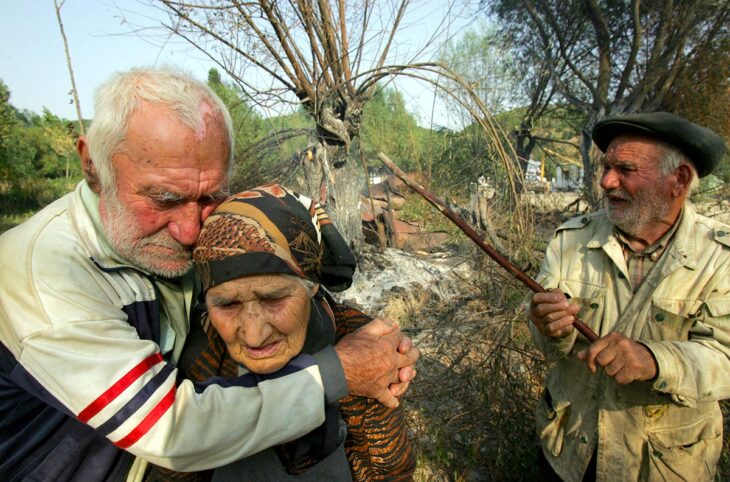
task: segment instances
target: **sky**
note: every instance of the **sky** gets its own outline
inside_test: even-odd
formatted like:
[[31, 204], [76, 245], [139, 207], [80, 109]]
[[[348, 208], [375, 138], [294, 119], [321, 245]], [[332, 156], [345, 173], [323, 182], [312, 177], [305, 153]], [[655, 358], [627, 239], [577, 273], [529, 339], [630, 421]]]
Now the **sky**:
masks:
[[[60, 11], [69, 46], [83, 117], [93, 118], [93, 94], [95, 87], [114, 72], [138, 66], [172, 65], [185, 69], [201, 80], [206, 80], [208, 70], [215, 65], [201, 53], [177, 39], [158, 36], [153, 40], [133, 31], [136, 26], [156, 24], [164, 14], [135, 0], [66, 0]], [[11, 91], [10, 103], [17, 108], [41, 113], [44, 107], [63, 118], [76, 119], [76, 114], [71, 95], [71, 84], [62, 40], [52, 0], [4, 0], [0, 28], [0, 78]], [[423, 0], [412, 5], [411, 19], [398, 47], [405, 56], [423, 43], [429, 31], [433, 30], [441, 20], [445, 2], [441, 0]], [[451, 127], [456, 120], [449, 118], [441, 101], [429, 89], [410, 81], [398, 83], [410, 110], [418, 117], [420, 125], [443, 125]], [[457, 33], [474, 20], [465, 14], [450, 31]]]

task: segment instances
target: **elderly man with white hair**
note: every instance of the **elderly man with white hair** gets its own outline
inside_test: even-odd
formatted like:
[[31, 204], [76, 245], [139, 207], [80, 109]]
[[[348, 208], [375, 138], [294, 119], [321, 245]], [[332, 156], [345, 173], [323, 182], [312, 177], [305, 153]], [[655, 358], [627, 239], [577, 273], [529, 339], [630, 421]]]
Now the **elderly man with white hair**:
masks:
[[228, 193], [228, 177], [234, 145], [230, 118], [224, 105], [208, 87], [180, 73], [164, 70], [135, 70], [115, 75], [97, 90], [94, 122], [77, 144], [85, 179], [74, 190], [0, 238], [0, 472], [3, 480], [141, 480], [148, 462], [185, 472], [220, 466], [306, 434], [323, 423], [326, 404], [350, 394], [375, 398], [393, 407], [413, 376], [418, 352], [390, 320], [376, 320], [318, 353], [298, 356], [276, 373], [192, 383], [178, 369], [201, 286], [192, 268], [192, 251], [203, 221]]

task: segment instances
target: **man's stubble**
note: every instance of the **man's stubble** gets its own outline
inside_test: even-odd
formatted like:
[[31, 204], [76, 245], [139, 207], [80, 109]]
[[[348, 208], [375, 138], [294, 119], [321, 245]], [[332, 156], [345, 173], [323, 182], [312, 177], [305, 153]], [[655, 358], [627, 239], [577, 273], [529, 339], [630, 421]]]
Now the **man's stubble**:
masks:
[[[134, 266], [166, 278], [175, 278], [188, 272], [192, 267], [192, 247], [188, 248], [172, 238], [166, 228], [148, 236], [139, 235], [140, 230], [132, 214], [117, 197], [114, 193], [104, 195], [105, 214], [101, 216], [102, 228], [112, 248], [120, 255]], [[160, 253], [158, 247], [165, 248], [165, 254]]]

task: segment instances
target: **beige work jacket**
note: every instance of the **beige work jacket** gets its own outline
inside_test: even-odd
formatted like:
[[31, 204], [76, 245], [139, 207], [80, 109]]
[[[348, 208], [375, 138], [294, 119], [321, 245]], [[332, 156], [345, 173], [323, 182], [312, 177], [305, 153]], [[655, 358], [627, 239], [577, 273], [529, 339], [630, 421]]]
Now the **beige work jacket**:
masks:
[[536, 408], [537, 430], [545, 454], [557, 473], [567, 482], [580, 481], [597, 445], [597, 481], [713, 481], [722, 446], [722, 417], [718, 401], [730, 397], [730, 226], [696, 214], [687, 204], [674, 238], [634, 296], [622, 250], [604, 211], [570, 220], [559, 228], [550, 242], [538, 280], [546, 289], [560, 288], [582, 307], [579, 315], [600, 337], [617, 331], [646, 345], [657, 359], [658, 376], [652, 382], [636, 382], [622, 386], [599, 370], [594, 376], [574, 354], [588, 346], [589, 342], [575, 331], [563, 339], [550, 339], [543, 336], [530, 324], [535, 340], [547, 357], [556, 362], [546, 380], [546, 389]]

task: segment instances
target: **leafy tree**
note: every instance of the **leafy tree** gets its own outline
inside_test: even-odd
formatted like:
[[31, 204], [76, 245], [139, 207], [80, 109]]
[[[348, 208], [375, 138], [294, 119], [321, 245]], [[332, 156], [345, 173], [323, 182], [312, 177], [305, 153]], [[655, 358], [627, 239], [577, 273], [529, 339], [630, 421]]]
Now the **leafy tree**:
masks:
[[711, 49], [728, 36], [730, 2], [714, 0], [668, 0], [663, 2], [634, 0], [490, 0], [485, 3], [501, 24], [501, 33], [514, 47], [514, 55], [520, 65], [545, 67], [536, 70], [526, 69], [524, 78], [534, 82], [535, 76], [548, 71], [560, 101], [585, 114], [585, 121], [581, 128], [580, 148], [591, 202], [597, 203], [600, 191], [597, 160], [590, 158], [591, 141], [590, 134], [595, 123], [606, 115], [655, 110], [661, 107], [685, 68], [701, 53]]
[[[520, 113], [515, 122], [499, 123], [510, 134], [514, 142], [513, 147], [521, 168], [524, 172], [538, 142], [550, 142], [550, 138], [537, 136], [540, 118], [550, 111], [551, 103], [554, 96], [554, 85], [544, 62], [527, 65], [516, 62], [510, 48], [504, 43], [505, 39], [494, 25], [485, 25], [478, 31], [469, 31], [455, 43], [450, 43], [444, 51], [442, 59], [452, 70], [458, 73], [475, 92], [479, 99], [497, 116], [512, 108], [516, 104], [521, 103], [528, 106], [517, 111]], [[464, 140], [481, 135], [473, 131]], [[531, 72], [525, 76], [525, 70]], [[456, 85], [451, 88], [460, 88]]]
[[[448, 43], [441, 54], [441, 61], [462, 78], [473, 90], [476, 95], [492, 113], [497, 114], [509, 109], [516, 99], [515, 87], [518, 73], [506, 47], [502, 43], [494, 26], [490, 25], [483, 25], [480, 30], [470, 30], [466, 32], [457, 40]], [[459, 88], [455, 84], [452, 88]], [[472, 120], [467, 118], [468, 123]]]
[[4, 82], [0, 79], [0, 148], [6, 144], [6, 140], [13, 130], [15, 129], [18, 122], [16, 109], [9, 103], [10, 96], [10, 92]]
[[7, 186], [13, 187], [21, 179], [32, 173], [32, 167], [29, 161], [33, 155], [33, 151], [24, 138], [24, 126], [23, 117], [9, 102], [10, 92], [5, 84], [0, 80], [0, 179]]
[[242, 93], [240, 88], [232, 84], [224, 83], [221, 78], [219, 71], [214, 68], [209, 70], [208, 79], [208, 83], [211, 88], [221, 99], [228, 108], [233, 122], [236, 144], [236, 156], [246, 151], [255, 141], [259, 137], [263, 134], [265, 127], [261, 115], [251, 108], [246, 96]]
[[46, 204], [69, 190], [81, 177], [79, 162], [75, 149], [75, 133], [73, 124], [54, 115], [45, 109], [41, 116], [27, 111], [19, 112], [9, 102], [10, 95], [4, 84], [0, 80], [0, 196], [3, 200], [4, 209], [12, 209], [15, 205], [24, 208], [36, 208]]
[[403, 97], [396, 89], [386, 88], [375, 92], [372, 98], [364, 107], [363, 114], [361, 141], [370, 158], [375, 158], [379, 150], [385, 152], [393, 159], [406, 169], [414, 169], [423, 170], [422, 162], [424, 150], [422, 130], [417, 126], [416, 118], [406, 109]]
[[[692, 61], [686, 64], [674, 83], [670, 92], [665, 98], [661, 109], [677, 113], [696, 123], [711, 128], [725, 138], [728, 145], [730, 140], [730, 73], [730, 36], [727, 36], [715, 45], [709, 45], [705, 50], [698, 52]], [[725, 159], [716, 170], [714, 174], [727, 182], [730, 181], [730, 155], [726, 154]]]
[[234, 84], [226, 83], [222, 80], [220, 73], [217, 69], [211, 68], [208, 74], [208, 84], [211, 88], [221, 99], [229, 110], [233, 126], [235, 141], [235, 147], [231, 188], [235, 191], [246, 189], [271, 180], [266, 176], [267, 166], [263, 165], [255, 156], [251, 156], [252, 147], [261, 136], [265, 134], [266, 127], [261, 115], [250, 106], [247, 98], [239, 87]]

